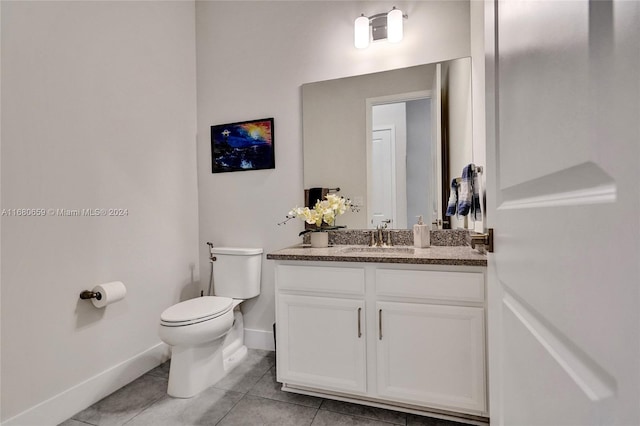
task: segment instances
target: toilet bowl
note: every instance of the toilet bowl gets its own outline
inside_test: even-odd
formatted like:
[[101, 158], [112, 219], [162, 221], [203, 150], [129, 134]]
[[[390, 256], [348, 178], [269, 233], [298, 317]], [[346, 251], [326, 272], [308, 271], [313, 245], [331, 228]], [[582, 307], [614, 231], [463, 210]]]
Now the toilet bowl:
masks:
[[225, 373], [222, 347], [224, 342], [224, 338], [232, 328], [234, 317], [233, 307], [238, 304], [232, 299], [224, 297], [207, 296], [189, 300], [172, 306], [162, 313], [159, 334], [161, 339], [172, 347], [172, 357], [171, 361], [168, 394], [175, 397], [184, 398], [189, 398], [210, 386], [223, 377]]
[[259, 294], [262, 249], [211, 248], [212, 258], [217, 263], [213, 265], [213, 276], [215, 280], [215, 296], [205, 296], [181, 302], [166, 309], [160, 316], [159, 335], [162, 341], [171, 346], [171, 360], [167, 394], [180, 398], [190, 398], [215, 383], [245, 358], [247, 349], [244, 343], [243, 319], [240, 306], [244, 299], [254, 297]]

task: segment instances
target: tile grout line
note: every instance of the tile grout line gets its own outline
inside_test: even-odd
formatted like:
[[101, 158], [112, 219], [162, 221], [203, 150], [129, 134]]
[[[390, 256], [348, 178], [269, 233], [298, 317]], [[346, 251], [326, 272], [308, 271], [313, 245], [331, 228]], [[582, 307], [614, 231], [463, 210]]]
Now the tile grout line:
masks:
[[[250, 393], [267, 374], [270, 374], [271, 369], [276, 367], [275, 363], [274, 365], [267, 370], [256, 382], [238, 401], [215, 425], [219, 425], [239, 403], [243, 400], [248, 396], [262, 399], [268, 401], [272, 401], [287, 404], [299, 406], [313, 409], [314, 407], [305, 406], [305, 405], [268, 398], [258, 395], [254, 395]], [[319, 407], [315, 409], [314, 416], [309, 424], [311, 426], [319, 410]]]
[[168, 380], [168, 379], [169, 378], [164, 375], [159, 374], [155, 373], [152, 373], [151, 371], [144, 374], [149, 376], [161, 378]]
[[[410, 425], [408, 413], [403, 413], [402, 423], [395, 423], [391, 420], [369, 417], [337, 410], [327, 403], [332, 400], [320, 397], [317, 397], [320, 401], [317, 407], [310, 405], [306, 405], [300, 402], [277, 399], [277, 396], [270, 389], [266, 396], [256, 394], [252, 394], [256, 389], [260, 383], [268, 378], [269, 384], [275, 383], [277, 387], [283, 385], [275, 379], [270, 376], [274, 373], [277, 373], [275, 358], [268, 362], [270, 365], [262, 375], [256, 375], [257, 379], [245, 392], [241, 392], [229, 389], [218, 388], [214, 385], [210, 386], [227, 394], [236, 394], [241, 396], [214, 425], [220, 425], [236, 408], [246, 397], [260, 399], [271, 402], [285, 404], [289, 406], [296, 406], [314, 410], [314, 414], [311, 418], [309, 426], [313, 424], [318, 416], [321, 410], [352, 418], [357, 421], [372, 422], [379, 422], [383, 424], [401, 426], [406, 426]], [[167, 394], [165, 393], [143, 405], [131, 418], [119, 423], [114, 426], [125, 426], [129, 424], [143, 413], [153, 410], [158, 403], [166, 398]], [[162, 371], [155, 368], [143, 375], [147, 376], [153, 380], [168, 382], [166, 375], [161, 375]], [[259, 367], [265, 361], [270, 358], [269, 354], [259, 357], [255, 367]], [[97, 426], [97, 425], [87, 421], [72, 418], [71, 419], [88, 426]], [[279, 388], [278, 393], [284, 392]], [[151, 373], [154, 369], [156, 374]], [[262, 368], [255, 368], [259, 371]]]
[[[324, 398], [316, 397], [321, 399], [320, 405], [317, 407], [315, 407], [299, 403], [290, 401], [284, 401], [277, 399], [271, 398], [264, 396], [249, 393], [257, 386], [257, 384], [271, 371], [271, 367], [260, 379], [247, 393], [248, 395], [264, 399], [271, 401], [282, 402], [290, 404], [314, 409], [319, 410], [325, 400]], [[276, 380], [276, 383], [281, 384], [281, 383]], [[280, 390], [281, 393], [285, 391]], [[275, 368], [275, 364], [274, 366], [272, 368]]]
[[[294, 402], [288, 401], [284, 401], [263, 396], [258, 395], [254, 395], [250, 393], [264, 377], [270, 372], [271, 367], [266, 373], [264, 373], [258, 381], [245, 395], [256, 397], [270, 401], [283, 402], [289, 404], [300, 406], [308, 408], [315, 408], [316, 412], [312, 421], [314, 420], [318, 413], [321, 409], [327, 411], [332, 412], [337, 414], [346, 415], [360, 419], [370, 420], [377, 421], [384, 423], [391, 424], [398, 426], [406, 426], [408, 421], [406, 413], [404, 413], [404, 424], [395, 423], [384, 420], [368, 417], [355, 415], [323, 408], [324, 403], [326, 402], [326, 398], [321, 398], [321, 403], [317, 408], [302, 404]], [[275, 368], [275, 364], [274, 366], [272, 368]]]
[[219, 425], [240, 402], [244, 399], [247, 394], [246, 392], [225, 414], [219, 421], [215, 423], [215, 425]]
[[154, 400], [150, 403], [144, 406], [142, 409], [129, 419], [120, 425], [123, 426], [130, 422], [135, 418], [137, 417], [145, 411], [150, 408], [161, 400], [168, 396], [167, 395], [166, 393]]
[[[379, 409], [400, 413], [404, 415], [404, 423], [396, 423], [386, 420], [375, 418], [357, 415], [339, 411], [337, 411], [334, 409], [327, 408], [323, 408], [324, 404], [329, 399], [324, 398], [319, 410], [322, 410], [348, 416], [354, 417], [360, 419], [376, 421], [384, 423], [391, 424], [398, 426], [408, 426], [408, 414], [398, 411], [391, 410], [384, 408]], [[348, 402], [348, 404], [363, 405], [360, 404]], [[337, 400], [333, 400], [333, 401], [341, 402]], [[377, 407], [370, 407], [373, 408], [379, 408]]]
[[[315, 409], [316, 411], [312, 420], [313, 421], [317, 415], [320, 410], [331, 412], [338, 414], [357, 418], [358, 419], [370, 420], [397, 426], [406, 426], [407, 424], [406, 412], [404, 418], [404, 423], [395, 423], [385, 420], [380, 419], [341, 412], [328, 409], [322, 407], [326, 399], [321, 397], [322, 401], [318, 408], [294, 402], [280, 400], [266, 397], [258, 395], [250, 394], [252, 388], [245, 394], [244, 394], [242, 399], [248, 395], [252, 397], [263, 399], [269, 401], [273, 401], [302, 407]], [[261, 378], [265, 376], [269, 371], [266, 372]]]
[[93, 426], [98, 426], [93, 423], [92, 423], [85, 421], [75, 419], [71, 418], [67, 420], [73, 420], [77, 422]]
[[[318, 406], [318, 408], [311, 406], [298, 403], [295, 402], [285, 401], [280, 400], [252, 394], [247, 393], [246, 395], [257, 398], [263, 399], [269, 401], [277, 402], [287, 404], [298, 406], [300, 407], [313, 409], [317, 410], [321, 409]], [[328, 411], [330, 410], [325, 410]], [[364, 417], [359, 417], [362, 418]]]
[[322, 410], [334, 413], [362, 419], [381, 422], [398, 426], [406, 426], [407, 424], [407, 418], [405, 414], [404, 424], [403, 422], [403, 424], [391, 422], [386, 420], [378, 419], [370, 417], [356, 415], [343, 412], [342, 412], [320, 407], [318, 410], [322, 409]]
[[[271, 368], [269, 368], [260, 378], [247, 392], [243, 393], [241, 398], [235, 403], [215, 425], [217, 425], [221, 423], [229, 414], [249, 393], [265, 375], [269, 372]], [[227, 390], [221, 389], [225, 392], [232, 392]], [[214, 385], [211, 387], [215, 387], [215, 383]], [[236, 393], [240, 393], [242, 392], [238, 392]]]
[[[216, 425], [218, 425], [233, 409], [238, 404], [247, 396], [254, 398], [261, 399], [266, 401], [273, 402], [290, 405], [293, 405], [304, 408], [313, 409], [315, 410], [314, 416], [312, 420], [313, 421], [317, 415], [320, 409], [318, 408], [308, 406], [291, 402], [278, 400], [264, 397], [262, 396], [249, 394], [247, 391], [243, 396], [227, 413]], [[364, 419], [362, 416], [358, 418]]]
[[129, 423], [133, 421], [136, 418], [149, 409], [157, 402], [161, 399], [164, 397], [162, 397], [150, 404], [145, 407], [140, 411], [137, 413], [132, 417], [119, 425], [120, 426], [124, 426]]
[[[146, 404], [142, 406], [142, 408], [137, 412], [133, 416], [117, 426], [123, 426], [137, 416], [157, 402], [166, 396], [166, 393]], [[95, 426], [99, 426], [80, 419], [75, 418], [75, 416], [85, 410], [82, 410], [68, 419], [84, 423], [90, 425]], [[88, 408], [92, 407], [97, 404], [101, 401], [109, 397], [124, 388], [128, 384], [115, 391], [93, 404]], [[166, 378], [162, 378], [157, 376], [151, 375], [151, 377], [163, 379], [165, 382], [169, 382]], [[149, 373], [145, 373], [134, 380], [134, 381], [139, 379], [148, 374]], [[133, 383], [133, 381], [129, 383]]]
[[318, 407], [315, 412], [313, 418], [312, 418], [310, 423], [309, 426], [312, 426], [314, 421], [318, 414], [320, 410], [320, 408]]

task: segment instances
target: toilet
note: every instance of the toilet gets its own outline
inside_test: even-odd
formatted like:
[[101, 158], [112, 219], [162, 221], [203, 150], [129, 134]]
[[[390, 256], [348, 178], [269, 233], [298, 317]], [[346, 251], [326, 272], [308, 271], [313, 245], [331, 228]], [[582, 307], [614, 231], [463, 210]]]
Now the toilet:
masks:
[[258, 296], [260, 292], [262, 248], [250, 248], [212, 247], [214, 296], [204, 296], [181, 302], [168, 308], [161, 314], [159, 332], [160, 339], [171, 347], [172, 352], [167, 393], [171, 396], [181, 398], [190, 398], [217, 382], [246, 357], [247, 349], [244, 343], [243, 317], [239, 306], [244, 300]]

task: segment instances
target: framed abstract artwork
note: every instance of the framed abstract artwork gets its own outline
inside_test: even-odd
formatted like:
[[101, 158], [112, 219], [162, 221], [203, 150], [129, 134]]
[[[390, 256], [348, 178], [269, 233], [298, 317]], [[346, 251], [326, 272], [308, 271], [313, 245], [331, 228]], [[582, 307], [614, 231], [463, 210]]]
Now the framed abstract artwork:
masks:
[[265, 118], [261, 119], [211, 126], [212, 173], [217, 173], [266, 169], [275, 169], [274, 142], [274, 118]]

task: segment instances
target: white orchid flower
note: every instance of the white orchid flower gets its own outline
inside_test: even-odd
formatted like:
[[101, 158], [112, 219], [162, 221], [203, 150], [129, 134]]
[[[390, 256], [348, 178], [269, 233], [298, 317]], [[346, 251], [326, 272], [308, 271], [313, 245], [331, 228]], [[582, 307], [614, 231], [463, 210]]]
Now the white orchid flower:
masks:
[[296, 207], [289, 211], [289, 216], [303, 218], [308, 223], [321, 227], [323, 222], [329, 225], [333, 225], [335, 222], [336, 216], [344, 214], [350, 205], [350, 202], [343, 198], [334, 194], [328, 194], [324, 200], [318, 200], [312, 209], [305, 207], [304, 208]]

